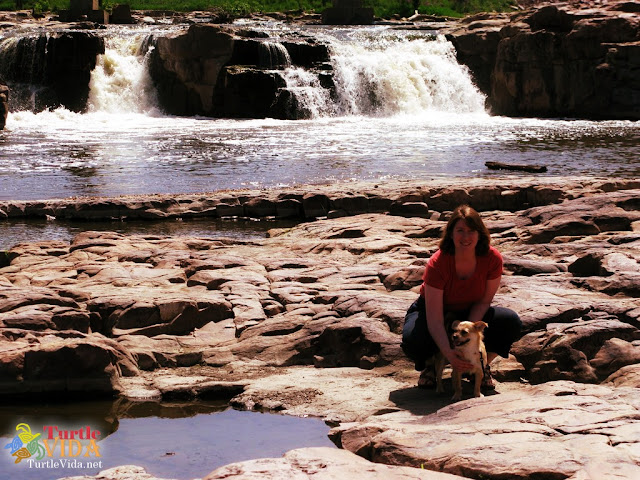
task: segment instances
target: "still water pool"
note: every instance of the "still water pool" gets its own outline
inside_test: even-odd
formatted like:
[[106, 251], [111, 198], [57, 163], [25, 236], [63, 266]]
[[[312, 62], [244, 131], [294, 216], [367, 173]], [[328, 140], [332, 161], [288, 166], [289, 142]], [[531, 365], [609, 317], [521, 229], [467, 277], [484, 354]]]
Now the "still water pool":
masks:
[[[282, 415], [233, 410], [215, 402], [173, 403], [136, 403], [119, 401], [13, 406], [0, 406], [0, 442], [3, 447], [14, 439], [18, 424], [27, 423], [33, 434], [41, 433], [40, 444], [44, 446], [49, 426], [65, 430], [80, 430], [99, 433], [97, 444], [98, 457], [86, 439], [81, 440], [81, 453], [78, 457], [60, 456], [60, 442], [48, 441], [47, 445], [52, 451], [51, 457], [47, 452], [41, 460], [24, 459], [16, 465], [9, 449], [0, 448], [0, 480], [50, 480], [68, 476], [93, 475], [104, 469], [122, 465], [136, 465], [144, 467], [149, 473], [160, 478], [181, 479], [201, 478], [216, 468], [230, 463], [252, 459], [282, 456], [286, 451], [303, 447], [334, 446], [328, 438], [329, 427], [320, 419], [291, 417]], [[100, 468], [78, 468], [79, 462], [100, 462]], [[56, 468], [46, 461], [66, 460]], [[84, 457], [88, 447], [89, 455]]]
[[179, 237], [188, 236], [210, 239], [215, 238], [223, 238], [240, 241], [248, 241], [266, 238], [269, 229], [292, 227], [296, 222], [289, 220], [257, 221], [245, 220], [196, 219], [161, 221], [114, 221], [92, 222], [74, 222], [58, 220], [52, 221], [41, 219], [17, 219], [9, 222], [0, 223], [0, 251], [7, 250], [20, 243], [28, 243], [36, 241], [59, 241], [71, 243], [75, 235], [85, 231], [107, 231], [125, 234], [140, 235], [169, 236]]

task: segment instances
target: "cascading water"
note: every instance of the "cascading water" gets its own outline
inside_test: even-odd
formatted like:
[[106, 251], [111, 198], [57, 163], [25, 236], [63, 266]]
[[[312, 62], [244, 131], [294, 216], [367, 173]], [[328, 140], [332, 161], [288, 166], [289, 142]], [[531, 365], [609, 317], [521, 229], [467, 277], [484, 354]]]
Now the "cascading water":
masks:
[[[299, 118], [317, 118], [341, 116], [369, 116], [384, 117], [409, 114], [414, 115], [432, 111], [455, 113], [478, 113], [483, 111], [484, 97], [474, 86], [466, 68], [457, 63], [453, 46], [444, 37], [418, 32], [402, 32], [379, 28], [354, 30], [345, 35], [343, 31], [318, 29], [315, 33], [319, 40], [329, 45], [331, 71], [310, 70], [292, 64], [290, 54], [282, 43], [270, 39], [260, 42], [259, 61], [258, 67], [277, 71], [286, 82], [286, 89], [294, 99]], [[105, 53], [99, 56], [96, 67], [92, 70], [87, 111], [110, 113], [144, 113], [159, 114], [158, 103], [146, 60], [149, 52], [144, 53], [141, 48], [146, 33], [126, 34], [117, 32], [104, 37]], [[44, 63], [26, 55], [25, 39], [17, 49], [17, 38], [8, 38], [0, 41], [0, 71], [6, 70], [6, 65], [13, 65], [11, 75], [17, 81], [31, 88], [28, 92], [36, 91], [34, 85], [43, 75]], [[22, 95], [23, 101], [13, 111], [28, 109], [39, 110], [33, 101], [34, 95]], [[33, 41], [45, 41], [36, 37]]]
[[480, 113], [484, 111], [484, 97], [474, 85], [466, 67], [457, 64], [454, 47], [443, 36], [423, 35], [381, 30], [373, 32], [365, 31], [345, 39], [327, 35], [321, 37], [330, 43], [333, 95], [329, 94], [320, 77], [326, 73], [317, 73], [296, 67], [287, 68], [283, 76], [287, 83], [287, 89], [293, 93], [299, 105], [313, 117], [354, 115], [363, 116], [373, 116], [414, 115], [432, 111], [455, 113]]
[[297, 109], [302, 117], [313, 118], [329, 117], [335, 115], [338, 111], [331, 97], [329, 89], [323, 87], [321, 80], [318, 74], [300, 67], [290, 67], [284, 70], [283, 76], [287, 85], [287, 89], [293, 96], [297, 104]]
[[331, 46], [338, 111], [342, 114], [388, 116], [399, 114], [418, 114], [429, 111], [456, 113], [478, 113], [484, 111], [484, 97], [474, 85], [466, 68], [457, 63], [453, 46], [444, 37], [426, 38], [406, 35], [402, 36], [395, 33], [391, 38], [387, 35], [370, 36], [349, 42], [333, 42]]
[[0, 70], [6, 78], [17, 82], [30, 83], [38, 83], [45, 79], [46, 55], [46, 50], [47, 36], [31, 36], [23, 37], [13, 36], [0, 40]]
[[141, 46], [144, 40], [145, 35], [113, 36], [105, 39], [105, 53], [99, 56], [96, 67], [92, 73], [88, 103], [88, 112], [121, 113], [144, 113], [156, 115], [160, 113], [157, 107], [156, 93], [147, 66], [146, 60], [149, 52], [143, 53]]
[[24, 37], [12, 36], [0, 40], [0, 64], [1, 80], [9, 86], [11, 91], [10, 100], [10, 105], [13, 110], [39, 110], [38, 97], [41, 91], [46, 90], [42, 85], [46, 80], [46, 63], [47, 36], [28, 36]]
[[[10, 108], [14, 111], [29, 108], [32, 112], [52, 109], [62, 106], [70, 110], [79, 112], [85, 109], [89, 90], [88, 85], [91, 73], [95, 66], [97, 55], [104, 52], [103, 39], [91, 33], [78, 30], [63, 30], [42, 32], [35, 29], [25, 32], [10, 32], [9, 37], [1, 40], [0, 49], [2, 59], [0, 63], [0, 78], [7, 83], [12, 92]], [[20, 37], [15, 42], [10, 36]]]
[[261, 47], [259, 57], [259, 64], [258, 66], [271, 69], [278, 68], [287, 67], [291, 65], [291, 58], [286, 48], [279, 42], [266, 41], [260, 43]]

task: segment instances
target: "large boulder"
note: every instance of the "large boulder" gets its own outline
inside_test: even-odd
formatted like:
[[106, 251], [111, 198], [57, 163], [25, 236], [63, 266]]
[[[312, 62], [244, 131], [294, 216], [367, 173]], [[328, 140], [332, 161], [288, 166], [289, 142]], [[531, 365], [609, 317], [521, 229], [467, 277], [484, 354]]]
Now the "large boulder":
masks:
[[281, 91], [287, 84], [280, 74], [276, 72], [236, 65], [223, 68], [215, 90], [214, 103], [212, 109], [216, 116], [236, 118], [254, 118], [277, 117], [284, 116], [280, 114], [273, 115], [272, 105], [277, 104], [277, 99]]
[[307, 115], [291, 91], [287, 90], [283, 70], [290, 65], [300, 65], [306, 68], [313, 68], [328, 61], [328, 48], [312, 39], [293, 38], [283, 43], [271, 39], [263, 32], [237, 28], [228, 25], [194, 24], [185, 32], [180, 32], [152, 39], [147, 43], [156, 47], [150, 50], [150, 72], [157, 89], [160, 104], [167, 113], [178, 115], [201, 115], [213, 117], [252, 118], [301, 118]]
[[[533, 383], [542, 383], [554, 380], [569, 379], [586, 383], [597, 383], [603, 381], [614, 371], [627, 365], [637, 363], [640, 354], [636, 353], [637, 347], [630, 343], [640, 339], [640, 329], [612, 318], [598, 318], [572, 323], [547, 325], [546, 330], [529, 333], [515, 344], [512, 351], [515, 356], [527, 369], [527, 378]], [[613, 351], [620, 354], [616, 361], [606, 364], [606, 359], [613, 359]]]
[[640, 23], [635, 2], [614, 2], [598, 8], [574, 9], [568, 5], [548, 5], [534, 10], [496, 17], [490, 21], [467, 21], [467, 25], [458, 26], [448, 35], [456, 47], [459, 61], [470, 68], [478, 86], [488, 97], [489, 107], [497, 114], [513, 116], [601, 118], [628, 119], [640, 119], [640, 87], [634, 74], [640, 66]]
[[178, 115], [212, 115], [214, 91], [221, 70], [233, 56], [234, 36], [222, 26], [193, 24], [187, 31], [159, 37], [153, 41], [155, 48], [151, 50], [149, 60], [150, 72], [157, 90], [160, 104], [167, 113]]
[[[83, 111], [86, 107], [88, 97], [91, 72], [96, 66], [97, 56], [105, 52], [104, 39], [90, 32], [76, 31], [62, 31], [33, 36], [21, 37], [1, 53], [4, 61], [3, 77], [12, 89], [13, 103], [25, 108], [29, 107], [38, 111], [49, 108], [56, 108], [62, 106], [73, 111]], [[34, 85], [39, 87], [33, 96]]]

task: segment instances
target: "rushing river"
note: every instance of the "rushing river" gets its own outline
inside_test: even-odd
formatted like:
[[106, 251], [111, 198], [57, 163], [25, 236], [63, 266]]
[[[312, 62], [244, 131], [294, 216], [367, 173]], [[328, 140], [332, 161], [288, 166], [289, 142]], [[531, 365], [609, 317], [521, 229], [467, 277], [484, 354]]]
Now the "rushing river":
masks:
[[483, 110], [484, 99], [473, 85], [466, 70], [457, 64], [451, 43], [430, 34], [400, 32], [375, 28], [313, 33], [330, 36], [338, 99], [323, 98], [315, 77], [290, 66], [285, 73], [288, 84], [315, 115], [310, 120], [239, 120], [167, 117], [157, 107], [144, 56], [136, 54], [146, 32], [118, 30], [107, 38], [107, 49], [92, 75], [88, 114], [78, 114], [61, 109], [34, 114], [27, 109], [10, 112], [6, 130], [0, 133], [0, 200], [44, 199], [74, 196], [111, 196], [125, 194], [200, 192], [249, 187], [269, 187], [367, 179], [502, 176], [506, 173], [487, 171], [485, 161], [547, 165], [549, 175], [640, 177], [640, 126], [638, 122], [555, 119], [519, 119], [491, 116]]

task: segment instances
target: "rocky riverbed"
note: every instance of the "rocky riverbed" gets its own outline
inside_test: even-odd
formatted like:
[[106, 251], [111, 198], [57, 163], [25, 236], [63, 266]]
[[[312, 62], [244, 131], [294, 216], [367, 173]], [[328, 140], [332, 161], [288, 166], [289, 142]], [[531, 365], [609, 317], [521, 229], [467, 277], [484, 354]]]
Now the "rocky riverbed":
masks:
[[[89, 232], [76, 236], [71, 243], [49, 241], [17, 245], [5, 253], [0, 273], [0, 393], [5, 400], [35, 395], [123, 396], [133, 400], [207, 398], [226, 398], [235, 408], [278, 411], [285, 414], [319, 416], [333, 427], [330, 437], [341, 449], [297, 449], [278, 459], [264, 459], [221, 467], [206, 478], [411, 478], [570, 479], [637, 478], [640, 474], [640, 199], [640, 182], [605, 179], [542, 181], [522, 177], [516, 180], [398, 183], [305, 187], [283, 191], [250, 191], [162, 198], [158, 197], [0, 203], [6, 222], [17, 216], [49, 215], [53, 212], [84, 212], [92, 218], [110, 218], [116, 204], [123, 219], [129, 211], [174, 221], [187, 215], [276, 217], [279, 205], [297, 213], [302, 222], [292, 228], [271, 230], [267, 239], [246, 241]], [[494, 362], [498, 394], [482, 398], [450, 403], [450, 382], [444, 395], [415, 388], [418, 374], [399, 348], [404, 311], [416, 297], [424, 264], [435, 250], [442, 227], [452, 209], [465, 201], [480, 210], [505, 261], [505, 274], [495, 302], [518, 311], [524, 322], [523, 336], [513, 347], [511, 357]], [[152, 478], [138, 467], [121, 467], [103, 473], [99, 478]]]

